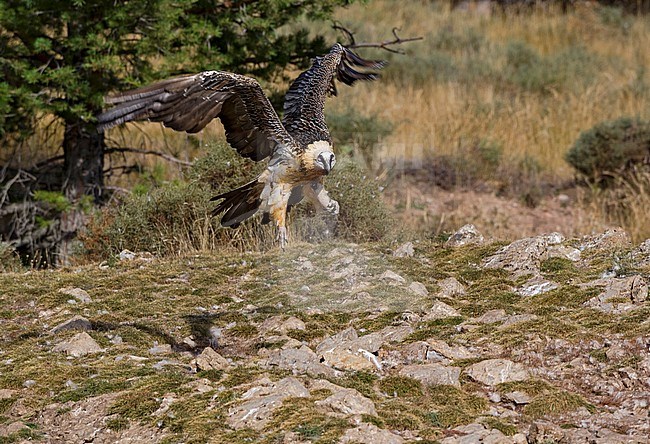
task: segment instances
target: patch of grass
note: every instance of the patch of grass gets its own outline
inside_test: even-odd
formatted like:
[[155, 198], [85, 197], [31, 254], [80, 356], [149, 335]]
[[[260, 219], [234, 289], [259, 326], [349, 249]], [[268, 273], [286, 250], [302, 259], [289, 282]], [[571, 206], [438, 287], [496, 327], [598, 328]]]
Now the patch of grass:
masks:
[[275, 411], [272, 419], [265, 429], [265, 432], [272, 436], [281, 436], [288, 430], [294, 431], [304, 439], [310, 440], [317, 440], [317, 442], [337, 442], [346, 429], [350, 427], [350, 423], [345, 419], [336, 418], [318, 411], [312, 400], [304, 398], [289, 398], [284, 401], [282, 406]]
[[127, 429], [129, 426], [129, 420], [118, 416], [107, 420], [105, 424], [108, 429], [118, 432]]
[[564, 391], [554, 391], [547, 394], [543, 394], [532, 400], [530, 404], [526, 405], [523, 410], [524, 414], [534, 419], [540, 418], [544, 416], [558, 414], [575, 410], [580, 407], [584, 407], [592, 413], [596, 411], [595, 407], [586, 401], [579, 395]]
[[378, 386], [379, 390], [389, 396], [406, 397], [422, 396], [422, 383], [419, 381], [411, 378], [399, 376], [388, 376], [378, 381]]
[[435, 410], [438, 414], [440, 423], [447, 427], [453, 427], [471, 422], [477, 416], [486, 410], [488, 405], [487, 400], [476, 395], [470, 394], [452, 386], [445, 385], [429, 387], [427, 391], [429, 402], [437, 407]]
[[594, 350], [589, 353], [589, 356], [593, 357], [596, 361], [601, 363], [605, 363], [609, 362], [609, 359], [606, 353], [606, 349], [596, 349], [598, 350]]
[[375, 374], [361, 371], [357, 372], [351, 373], [339, 378], [334, 378], [330, 381], [343, 387], [356, 389], [358, 391], [364, 396], [373, 399], [378, 398], [374, 388], [374, 385], [378, 378]]
[[230, 335], [241, 338], [250, 338], [254, 337], [259, 334], [259, 332], [256, 326], [249, 323], [239, 323], [226, 331]]
[[498, 384], [496, 387], [499, 393], [503, 394], [515, 391], [520, 391], [525, 393], [528, 395], [533, 397], [553, 391], [554, 387], [546, 381], [539, 379], [529, 379], [524, 381], [517, 381]]
[[201, 378], [205, 378], [213, 382], [218, 382], [223, 378], [224, 372], [223, 370], [211, 369], [207, 370], [203, 370], [197, 373], [197, 377]]
[[449, 318], [437, 319], [432, 321], [428, 321], [423, 324], [419, 324], [414, 332], [405, 338], [404, 342], [406, 343], [426, 340], [427, 338], [446, 339], [451, 337], [457, 333], [455, 326], [459, 324], [463, 321], [464, 317], [447, 317]]
[[579, 271], [571, 260], [564, 258], [554, 257], [542, 261], [540, 265], [540, 270], [544, 276], [550, 279], [561, 283], [577, 277], [581, 274]]
[[503, 433], [504, 435], [508, 436], [512, 436], [516, 434], [518, 430], [516, 426], [499, 420], [495, 418], [488, 417], [481, 420], [481, 423], [485, 425], [489, 429], [496, 429]]
[[85, 380], [81, 387], [75, 390], [65, 391], [59, 394], [56, 398], [57, 401], [62, 403], [70, 401], [78, 401], [90, 397], [98, 396], [103, 394], [120, 391], [130, 386], [130, 384], [120, 378], [115, 378], [107, 379], [98, 377]]

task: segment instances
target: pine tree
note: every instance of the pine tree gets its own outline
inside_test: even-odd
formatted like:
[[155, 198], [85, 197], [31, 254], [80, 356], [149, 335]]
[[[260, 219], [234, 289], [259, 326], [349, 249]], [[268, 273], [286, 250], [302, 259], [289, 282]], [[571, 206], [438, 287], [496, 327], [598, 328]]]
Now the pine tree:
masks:
[[[91, 200], [98, 205], [105, 199], [103, 176], [105, 149], [104, 136], [96, 131], [94, 118], [102, 109], [102, 97], [111, 91], [126, 89], [183, 72], [217, 69], [251, 74], [259, 78], [267, 78], [290, 65], [305, 66], [311, 57], [325, 50], [324, 40], [320, 37], [310, 38], [305, 30], [277, 33], [278, 28], [306, 15], [310, 18], [327, 18], [336, 6], [347, 4], [349, 0], [322, 0], [310, 2], [281, 0], [12, 0], [0, 0], [0, 150], [6, 153], [35, 130], [39, 119], [55, 117], [63, 128], [62, 156], [47, 171], [47, 179], [38, 171], [32, 171], [35, 181], [25, 189], [25, 195], [44, 185], [51, 190], [59, 190], [72, 205], [60, 220], [58, 240], [69, 240], [84, 223], [79, 202]], [[6, 201], [9, 177], [0, 176], [5, 193], [2, 200]], [[0, 165], [0, 173], [9, 170]]]

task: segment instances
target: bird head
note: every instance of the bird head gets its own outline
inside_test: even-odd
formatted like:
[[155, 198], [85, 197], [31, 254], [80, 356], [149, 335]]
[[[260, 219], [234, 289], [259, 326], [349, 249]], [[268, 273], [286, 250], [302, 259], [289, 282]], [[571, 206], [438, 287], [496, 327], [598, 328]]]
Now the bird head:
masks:
[[313, 144], [309, 145], [309, 148], [312, 153], [313, 157], [313, 163], [315, 167], [324, 171], [325, 175], [329, 174], [336, 162], [336, 158], [331, 146], [328, 142], [322, 141], [318, 141]]
[[336, 162], [335, 154], [331, 151], [323, 151], [318, 154], [318, 156], [315, 161], [315, 165], [325, 171], [325, 174], [329, 174]]

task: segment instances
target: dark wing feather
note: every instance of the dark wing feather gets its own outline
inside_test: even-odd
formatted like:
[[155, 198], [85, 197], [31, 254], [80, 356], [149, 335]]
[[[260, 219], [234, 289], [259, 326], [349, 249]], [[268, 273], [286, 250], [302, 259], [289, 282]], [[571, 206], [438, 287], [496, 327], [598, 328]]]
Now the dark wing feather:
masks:
[[326, 56], [315, 58], [310, 69], [300, 74], [291, 86], [285, 97], [283, 123], [288, 132], [304, 146], [318, 140], [332, 141], [325, 121], [324, 108], [326, 96], [336, 95], [335, 78], [349, 86], [360, 80], [374, 80], [379, 77], [377, 71], [386, 66], [384, 61], [365, 60], [337, 42]]
[[292, 150], [297, 148], [296, 143], [283, 126], [257, 81], [248, 77], [220, 71], [208, 71], [197, 74], [180, 76], [111, 97], [106, 98], [105, 103], [117, 105], [98, 116], [98, 130], [102, 131], [126, 122], [138, 120], [148, 120], [161, 123], [175, 130], [195, 133], [201, 130], [213, 119], [218, 117], [224, 126], [228, 143], [243, 156], [258, 161], [272, 155], [277, 145], [283, 145]]

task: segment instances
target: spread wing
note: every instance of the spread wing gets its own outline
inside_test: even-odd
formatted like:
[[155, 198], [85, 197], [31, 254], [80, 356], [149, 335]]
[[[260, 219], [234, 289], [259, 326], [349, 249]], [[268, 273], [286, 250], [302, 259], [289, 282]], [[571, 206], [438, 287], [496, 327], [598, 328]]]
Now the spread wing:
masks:
[[379, 77], [377, 72], [387, 64], [383, 61], [375, 61], [363, 59], [350, 50], [337, 43], [332, 48], [327, 55], [315, 58], [311, 67], [300, 75], [293, 83], [285, 96], [283, 124], [289, 133], [304, 146], [318, 140], [331, 141], [330, 135], [325, 121], [324, 107], [326, 96], [336, 95], [335, 78], [348, 85], [352, 85], [359, 80], [373, 80]]
[[195, 133], [201, 130], [213, 119], [218, 117], [224, 126], [228, 143], [244, 157], [259, 161], [273, 154], [278, 144], [293, 150], [297, 148], [296, 142], [284, 128], [278, 116], [256, 80], [237, 74], [218, 71], [206, 71], [197, 74], [180, 76], [114, 96], [105, 98], [105, 103], [117, 105], [98, 116], [98, 130], [102, 131], [128, 121], [145, 120], [160, 122], [174, 130]]

